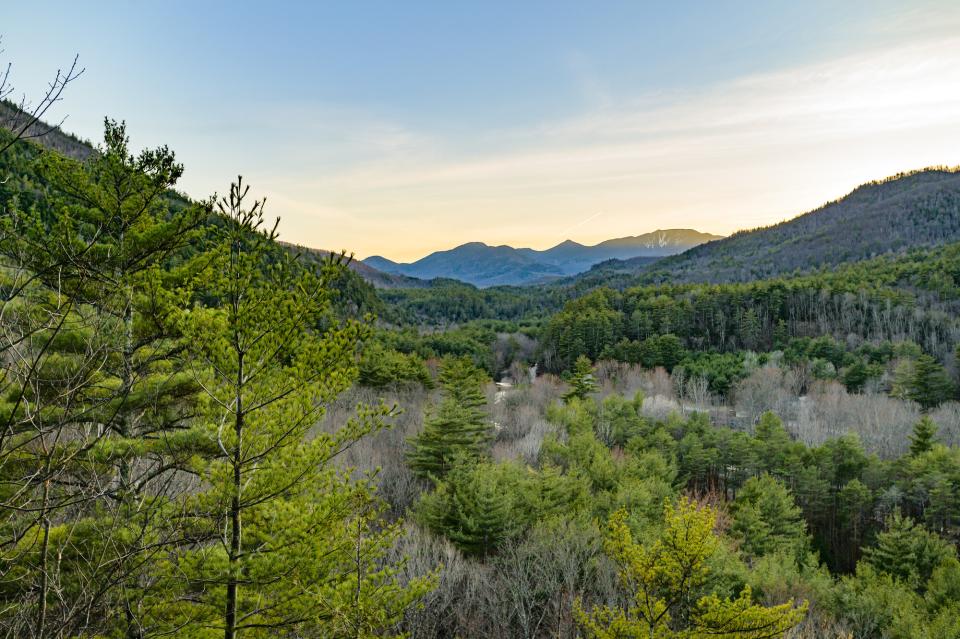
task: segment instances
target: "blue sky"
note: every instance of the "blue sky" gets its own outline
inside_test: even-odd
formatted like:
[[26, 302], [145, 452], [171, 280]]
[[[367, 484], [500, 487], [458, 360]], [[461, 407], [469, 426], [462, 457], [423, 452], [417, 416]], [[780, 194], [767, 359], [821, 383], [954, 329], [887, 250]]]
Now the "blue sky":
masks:
[[690, 227], [721, 233], [778, 221], [841, 195], [863, 181], [930, 164], [960, 164], [960, 2], [837, 2], [419, 2], [265, 3], [221, 2], [50, 2], [4, 7], [2, 61], [12, 61], [16, 88], [36, 94], [52, 71], [78, 52], [87, 71], [58, 107], [69, 131], [97, 140], [104, 114], [127, 120], [134, 145], [170, 144], [187, 167], [182, 189], [197, 198], [224, 190], [238, 173], [269, 199], [268, 211], [281, 217], [283, 238], [312, 246], [408, 259], [471, 240], [546, 248], [568, 237], [586, 243], [663, 228]]

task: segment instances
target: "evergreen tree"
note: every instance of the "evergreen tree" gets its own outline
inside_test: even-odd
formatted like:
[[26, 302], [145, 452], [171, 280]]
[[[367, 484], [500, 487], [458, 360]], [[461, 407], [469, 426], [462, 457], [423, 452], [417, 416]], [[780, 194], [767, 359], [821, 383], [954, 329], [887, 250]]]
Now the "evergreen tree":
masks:
[[681, 362], [686, 354], [682, 341], [678, 336], [671, 334], [665, 334], [656, 338], [657, 343], [656, 346], [658, 357], [657, 365], [663, 365], [669, 372]]
[[786, 347], [789, 340], [789, 331], [783, 319], [779, 319], [773, 331], [773, 344], [775, 349], [783, 349]]
[[395, 385], [418, 384], [429, 390], [433, 387], [433, 381], [423, 361], [414, 354], [404, 354], [375, 344], [364, 350], [359, 366], [359, 381], [361, 385], [379, 388]]
[[515, 537], [536, 522], [556, 517], [567, 518], [578, 509], [591, 504], [588, 479], [581, 474], [565, 474], [555, 466], [549, 465], [538, 472], [515, 463], [475, 462], [468, 458], [458, 461], [433, 492], [423, 495], [416, 509], [418, 520], [431, 531], [450, 540], [467, 554], [488, 555], [494, 552], [506, 541]]
[[953, 385], [945, 369], [932, 356], [922, 355], [914, 361], [904, 384], [904, 393], [907, 399], [917, 402], [925, 412], [934, 408], [951, 397], [953, 393]]
[[938, 566], [952, 558], [956, 558], [956, 549], [949, 543], [918, 525], [911, 519], [897, 512], [886, 520], [886, 529], [877, 535], [875, 545], [866, 549], [863, 560], [878, 572], [884, 573], [909, 585], [913, 588], [922, 590]]
[[862, 360], [858, 360], [844, 370], [842, 377], [842, 381], [850, 392], [861, 392], [870, 375], [869, 369]]
[[518, 469], [510, 465], [484, 463], [476, 464], [467, 459], [460, 459], [434, 492], [424, 497], [419, 507], [420, 520], [435, 533], [446, 536], [465, 552], [477, 555], [486, 555], [491, 553], [503, 542], [517, 533], [528, 523], [523, 516], [520, 505], [522, 491]]
[[915, 456], [931, 450], [936, 442], [937, 426], [930, 417], [925, 415], [914, 426], [913, 433], [910, 438], [910, 455]]
[[807, 540], [805, 524], [790, 492], [782, 483], [766, 474], [746, 480], [731, 506], [732, 523], [730, 532], [740, 540], [742, 550], [749, 556], [754, 558], [780, 551], [801, 562], [807, 550]]
[[[179, 315], [189, 297], [183, 285], [190, 273], [168, 268], [167, 260], [190, 241], [209, 214], [205, 206], [170, 207], [169, 193], [184, 170], [167, 147], [132, 154], [124, 124], [105, 120], [104, 143], [89, 165], [80, 165], [50, 154], [43, 161], [64, 206], [68, 256], [58, 255], [58, 260], [79, 260], [88, 271], [87, 288], [74, 291], [100, 315], [98, 335], [106, 356], [99, 383], [114, 390], [88, 417], [107, 433], [91, 451], [98, 462], [110, 464], [117, 512], [104, 514], [99, 525], [105, 548], [112, 546], [128, 575], [120, 603], [126, 637], [143, 637], [142, 600], [150, 596], [140, 588], [156, 554], [156, 549], [176, 542], [180, 532], [163, 525], [169, 516], [171, 471], [184, 467], [195, 452], [192, 436], [177, 433], [188, 429], [196, 386], [192, 378], [173, 363], [184, 343], [178, 330]], [[94, 578], [106, 581], [114, 576], [108, 572]], [[78, 258], [76, 249], [90, 250]]]
[[201, 417], [209, 442], [220, 452], [201, 467], [204, 490], [191, 499], [190, 530], [204, 542], [176, 557], [167, 583], [173, 596], [156, 608], [157, 623], [166, 619], [177, 632], [194, 636], [265, 637], [281, 634], [334, 637], [380, 637], [426, 585], [421, 579], [400, 587], [391, 566], [380, 561], [398, 530], [375, 521], [378, 505], [367, 482], [338, 471], [332, 464], [337, 453], [380, 425], [385, 409], [366, 409], [336, 432], [307, 435], [329, 404], [356, 376], [355, 358], [359, 339], [367, 335], [367, 327], [354, 321], [338, 323], [331, 318], [329, 280], [344, 266], [333, 257], [319, 273], [300, 268], [296, 258], [271, 255], [276, 229], [264, 227], [262, 201], [245, 210], [243, 202], [248, 190], [239, 180], [219, 205], [224, 221], [209, 273], [211, 289], [219, 294], [214, 306], [194, 309], [184, 324], [192, 344], [191, 371], [199, 380], [206, 394]]
[[756, 310], [752, 306], [742, 312], [740, 326], [740, 336], [743, 346], [748, 350], [754, 350], [759, 347], [762, 327], [761, 322]]
[[[36, 557], [40, 595], [37, 634], [56, 632], [48, 627], [47, 586], [50, 582], [47, 550], [60, 556], [57, 568], [85, 586], [61, 623], [78, 623], [77, 606], [116, 625], [128, 637], [143, 636], [139, 612], [146, 572], [161, 548], [173, 543], [179, 533], [162, 525], [169, 513], [172, 477], [194, 453], [187, 431], [196, 387], [187, 374], [178, 371], [173, 361], [184, 345], [176, 323], [189, 291], [189, 267], [174, 269], [168, 262], [185, 248], [209, 213], [204, 205], [172, 207], [169, 192], [183, 171], [166, 146], [132, 155], [124, 124], [106, 120], [104, 142], [88, 162], [80, 163], [49, 152], [40, 158], [40, 172], [51, 191], [46, 206], [6, 217], [3, 253], [14, 260], [27, 285], [12, 281], [12, 295], [28, 295], [38, 312], [45, 308], [55, 322], [28, 336], [36, 346], [30, 366], [5, 378], [20, 385], [7, 420], [28, 419], [11, 429], [27, 428], [48, 444], [33, 479], [43, 488], [39, 518], [43, 551]], [[52, 526], [59, 502], [71, 506], [71, 518], [83, 524]], [[90, 555], [106, 558], [99, 564], [87, 561]]]
[[490, 437], [490, 426], [483, 408], [487, 403], [481, 387], [486, 380], [485, 375], [465, 358], [452, 358], [445, 360], [440, 376], [444, 396], [439, 405], [427, 419], [422, 432], [410, 440], [410, 446], [407, 457], [411, 469], [418, 475], [424, 478], [440, 479], [452, 468], [455, 460], [463, 458], [481, 459], [485, 456]]
[[458, 405], [471, 410], [479, 410], [486, 406], [486, 398], [482, 389], [488, 380], [486, 373], [475, 365], [466, 357], [449, 357], [444, 359], [439, 375], [439, 381], [447, 396], [455, 401]]
[[755, 429], [754, 438], [756, 445], [756, 454], [759, 467], [772, 475], [781, 476], [786, 471], [787, 459], [792, 447], [790, 436], [784, 427], [782, 421], [775, 413], [769, 411], [762, 414]]
[[588, 357], [581, 355], [576, 359], [572, 373], [569, 381], [570, 389], [564, 394], [563, 399], [568, 402], [575, 398], [581, 400], [585, 399], [588, 395], [596, 390], [596, 384], [592, 365]]

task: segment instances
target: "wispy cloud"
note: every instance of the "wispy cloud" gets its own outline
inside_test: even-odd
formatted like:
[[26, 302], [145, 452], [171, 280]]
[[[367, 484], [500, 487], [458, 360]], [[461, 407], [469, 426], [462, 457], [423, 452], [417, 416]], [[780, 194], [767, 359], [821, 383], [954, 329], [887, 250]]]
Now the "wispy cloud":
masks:
[[[497, 132], [495, 149], [474, 153], [470, 138], [451, 139], [381, 123], [358, 132], [352, 146], [353, 165], [299, 186], [300, 209], [325, 219], [346, 221], [362, 235], [364, 248], [411, 258], [418, 251], [472, 239], [544, 245], [573, 230], [585, 241], [679, 225], [720, 232], [775, 221], [840, 195], [860, 182], [928, 164], [960, 163], [960, 38], [925, 14], [912, 17], [905, 40], [834, 60], [743, 77], [714, 86], [637, 97], [619, 104], [587, 81], [584, 91], [596, 93], [592, 110], [572, 118], [544, 123], [532, 129]], [[395, 232], [412, 228], [423, 229], [409, 246], [397, 246]], [[604, 210], [602, 221], [590, 211]]]

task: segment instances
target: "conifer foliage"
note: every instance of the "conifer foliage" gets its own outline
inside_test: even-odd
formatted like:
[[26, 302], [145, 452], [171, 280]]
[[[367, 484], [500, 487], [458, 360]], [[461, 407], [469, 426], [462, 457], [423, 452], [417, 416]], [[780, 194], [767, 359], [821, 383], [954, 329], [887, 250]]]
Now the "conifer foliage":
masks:
[[296, 259], [266, 260], [277, 228], [264, 227], [263, 201], [243, 206], [248, 189], [239, 179], [219, 205], [226, 222], [211, 261], [210, 277], [221, 297], [215, 306], [194, 309], [185, 325], [192, 344], [191, 370], [204, 390], [202, 425], [218, 452], [200, 471], [207, 489], [194, 499], [194, 527], [208, 542], [178, 558], [176, 571], [188, 577], [180, 583], [197, 584], [182, 596], [193, 603], [173, 623], [195, 629], [198, 637], [211, 628], [224, 638], [296, 634], [321, 627], [323, 636], [369, 637], [379, 634], [423, 589], [426, 582], [416, 580], [404, 588], [394, 581], [391, 567], [377, 563], [397, 531], [391, 527], [381, 527], [375, 519], [378, 506], [366, 482], [350, 478], [333, 467], [332, 461], [339, 451], [380, 425], [386, 409], [368, 407], [336, 433], [307, 435], [331, 401], [351, 384], [356, 375], [355, 353], [367, 327], [356, 322], [335, 323], [330, 319], [330, 280], [342, 266], [343, 258], [331, 258], [319, 273], [297, 268]]
[[434, 532], [446, 535], [451, 541], [468, 554], [489, 555], [503, 542], [521, 530], [525, 523], [519, 477], [515, 467], [492, 464], [472, 464], [460, 461], [434, 491], [422, 498], [419, 510], [420, 520]]
[[16, 434], [3, 442], [0, 464], [15, 472], [19, 486], [8, 494], [4, 532], [23, 541], [24, 558], [16, 587], [6, 595], [36, 600], [29, 605], [13, 604], [6, 609], [32, 618], [23, 636], [55, 636], [82, 628], [84, 615], [100, 615], [127, 637], [143, 637], [142, 606], [153, 581], [146, 577], [161, 550], [172, 544], [177, 534], [157, 525], [172, 513], [172, 479], [195, 451], [186, 432], [197, 388], [173, 363], [184, 344], [177, 322], [189, 289], [189, 265], [174, 269], [170, 263], [194, 237], [209, 212], [203, 204], [172, 208], [168, 193], [184, 170], [166, 146], [133, 155], [124, 124], [107, 119], [103, 144], [85, 164], [51, 153], [40, 157], [37, 170], [49, 195], [45, 206], [22, 210], [14, 204], [3, 218], [2, 251], [6, 280], [4, 362], [5, 405], [4, 432]]
[[574, 364], [573, 370], [569, 382], [571, 387], [564, 396], [564, 400], [568, 402], [574, 398], [582, 400], [597, 389], [592, 365], [588, 357], [582, 355], [577, 358]]
[[907, 398], [917, 402], [925, 410], [930, 410], [951, 397], [954, 391], [953, 385], [945, 369], [931, 355], [922, 355], [915, 360], [905, 385], [905, 394]]
[[440, 479], [450, 471], [457, 460], [484, 458], [491, 437], [489, 420], [483, 409], [486, 403], [483, 386], [486, 381], [486, 375], [465, 358], [450, 358], [444, 361], [439, 379], [443, 389], [443, 398], [439, 405], [427, 419], [422, 432], [411, 440], [408, 461], [410, 468], [418, 475], [424, 478]]
[[931, 450], [936, 442], [937, 426], [929, 416], [924, 415], [914, 426], [913, 433], [910, 439], [910, 454], [915, 457]]
[[915, 588], [922, 588], [932, 576], [935, 569], [945, 561], [957, 557], [955, 548], [935, 534], [918, 525], [911, 518], [902, 516], [898, 511], [887, 519], [886, 530], [878, 534], [875, 545], [866, 549], [864, 559], [876, 572], [884, 573]]
[[630, 603], [625, 609], [597, 605], [589, 614], [578, 605], [578, 618], [587, 636], [599, 639], [611, 639], [623, 637], [644, 637], [669, 638], [718, 636], [730, 639], [771, 639], [782, 636], [802, 619], [806, 611], [806, 604], [795, 606], [793, 601], [773, 607], [764, 607], [753, 602], [750, 588], [745, 588], [736, 599], [724, 599], [702, 590], [707, 581], [709, 560], [718, 552], [721, 542], [715, 531], [716, 513], [683, 497], [676, 506], [666, 504], [664, 530], [658, 538], [647, 544], [635, 543], [628, 524], [626, 511], [619, 511], [611, 516], [605, 546], [607, 552], [619, 566], [621, 583], [632, 591]]
[[309, 264], [277, 246], [275, 228], [264, 228], [262, 203], [244, 206], [246, 190], [238, 181], [215, 214], [208, 203], [191, 204], [172, 191], [183, 170], [167, 147], [133, 154], [123, 124], [107, 120], [104, 144], [83, 163], [48, 153], [38, 159], [33, 200], [3, 199], [0, 240], [0, 634], [17, 638], [118, 637], [141, 639], [160, 636], [250, 638], [273, 636], [373, 637], [389, 635], [399, 615], [430, 587], [429, 577], [396, 577], [399, 566], [384, 558], [399, 531], [379, 519], [380, 505], [368, 479], [334, 466], [336, 456], [362, 436], [380, 427], [387, 407], [360, 407], [355, 418], [313, 434], [326, 406], [355, 381], [358, 343], [370, 333], [367, 323], [343, 319], [330, 305], [347, 258], [340, 256]]

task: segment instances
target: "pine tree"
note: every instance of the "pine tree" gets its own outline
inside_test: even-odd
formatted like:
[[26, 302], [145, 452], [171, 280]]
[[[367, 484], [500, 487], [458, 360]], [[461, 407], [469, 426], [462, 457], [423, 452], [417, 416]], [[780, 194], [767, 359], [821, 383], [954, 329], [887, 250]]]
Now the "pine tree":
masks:
[[[14, 261], [27, 286], [14, 282], [11, 292], [53, 319], [28, 337], [37, 346], [29, 367], [5, 377], [16, 380], [20, 391], [7, 420], [29, 419], [11, 428], [31, 430], [48, 444], [33, 478], [41, 488], [41, 547], [61, 556], [56, 567], [81, 584], [85, 602], [75, 601], [62, 623], [81, 623], [75, 609], [88, 605], [91, 614], [111, 621], [128, 637], [140, 636], [139, 608], [144, 574], [160, 548], [172, 543], [179, 533], [161, 525], [170, 506], [170, 480], [193, 454], [192, 445], [179, 431], [186, 431], [196, 388], [190, 377], [176, 369], [174, 358], [184, 345], [176, 327], [178, 315], [189, 292], [184, 269], [169, 268], [168, 261], [184, 249], [208, 214], [205, 205], [171, 207], [170, 192], [183, 171], [167, 147], [131, 154], [124, 124], [106, 120], [103, 145], [85, 164], [49, 152], [40, 158], [39, 170], [51, 192], [45, 208], [18, 212], [6, 219], [2, 253]], [[59, 503], [70, 505], [70, 518], [82, 525], [51, 527]], [[38, 556], [38, 590], [45, 593], [50, 576], [45, 550]], [[41, 594], [36, 628], [39, 635], [49, 632], [46, 595]], [[88, 556], [112, 557], [98, 565], [88, 561]]]
[[745, 482], [731, 505], [732, 524], [731, 531], [740, 541], [743, 552], [754, 558], [776, 552], [782, 552], [801, 561], [808, 547], [805, 523], [802, 518], [801, 513], [788, 489], [779, 481], [764, 473], [759, 477], [752, 477]]
[[670, 371], [683, 360], [686, 352], [682, 342], [678, 336], [669, 333], [659, 336], [657, 339], [658, 364], [664, 366], [668, 372]]
[[522, 470], [510, 464], [481, 463], [477, 464], [468, 459], [460, 459], [444, 480], [438, 484], [437, 489], [423, 498], [418, 508], [419, 520], [434, 532], [448, 538], [466, 553], [477, 555], [491, 554], [500, 544], [520, 531], [526, 523], [519, 507], [521, 492], [519, 477]]
[[784, 472], [792, 442], [788, 433], [784, 427], [782, 421], [775, 413], [768, 411], [761, 415], [754, 432], [754, 440], [756, 447], [756, 454], [759, 467], [772, 475], [778, 475]]
[[576, 605], [576, 616], [587, 637], [602, 639], [629, 637], [653, 637], [665, 639], [675, 637], [721, 636], [730, 639], [759, 639], [780, 637], [802, 620], [806, 612], [806, 603], [796, 607], [792, 600], [784, 604], [766, 607], [753, 603], [751, 589], [747, 586], [736, 599], [722, 599], [713, 593], [705, 591], [709, 562], [719, 549], [720, 541], [715, 532], [716, 513], [708, 507], [699, 507], [685, 498], [675, 507], [666, 505], [664, 530], [658, 538], [646, 544], [634, 542], [625, 511], [619, 511], [610, 518], [605, 546], [606, 551], [619, 566], [621, 582], [636, 590], [630, 593], [630, 603], [625, 609], [601, 605], [586, 613], [579, 600]]
[[588, 395], [596, 390], [596, 385], [592, 365], [589, 359], [585, 355], [581, 355], [576, 359], [572, 373], [569, 381], [570, 389], [564, 394], [563, 399], [568, 402], [575, 398], [581, 400], [585, 399]]
[[783, 350], [787, 346], [789, 339], [789, 331], [783, 319], [779, 319], [774, 329], [773, 336], [773, 342], [774, 348]]
[[462, 358], [452, 358], [445, 361], [440, 376], [444, 396], [439, 405], [427, 419], [422, 432], [410, 440], [410, 446], [407, 456], [409, 466], [418, 475], [424, 478], [440, 479], [452, 469], [455, 460], [464, 458], [481, 459], [485, 456], [490, 437], [489, 421], [483, 409], [487, 402], [481, 388], [486, 376], [467, 360]]
[[[244, 209], [246, 189], [239, 180], [219, 205], [224, 221], [209, 273], [211, 289], [219, 293], [212, 307], [196, 308], [184, 324], [191, 341], [190, 371], [200, 380], [205, 396], [201, 418], [206, 435], [220, 453], [203, 465], [200, 474], [206, 488], [192, 499], [190, 530], [204, 542], [176, 557], [168, 583], [173, 596], [156, 607], [157, 624], [166, 618], [177, 633], [198, 635], [215, 631], [224, 638], [277, 636], [373, 637], [385, 632], [427, 584], [421, 579], [402, 587], [395, 581], [393, 567], [380, 561], [398, 531], [375, 520], [379, 506], [367, 482], [338, 471], [332, 461], [340, 451], [382, 424], [385, 408], [366, 409], [335, 433], [307, 434], [323, 415], [324, 407], [355, 380], [357, 344], [369, 329], [356, 321], [336, 322], [330, 317], [330, 279], [342, 269], [342, 259], [331, 258], [319, 273], [306, 270], [290, 255], [272, 253], [276, 229], [264, 227], [262, 201]], [[200, 590], [190, 590], [190, 584], [204, 584]]]
[[460, 406], [473, 410], [478, 410], [486, 406], [486, 398], [483, 392], [483, 387], [488, 380], [487, 375], [466, 357], [448, 357], [443, 361], [439, 375], [439, 381], [447, 396], [454, 400]]
[[921, 355], [914, 361], [903, 386], [906, 398], [918, 403], [925, 412], [934, 408], [951, 397], [953, 393], [953, 385], [945, 369], [930, 355]]
[[952, 545], [935, 534], [924, 529], [911, 519], [897, 512], [887, 519], [885, 530], [877, 535], [875, 545], [865, 549], [863, 560], [879, 572], [887, 574], [906, 583], [916, 589], [922, 589], [940, 564], [951, 558], [956, 558], [956, 551]]
[[937, 426], [930, 417], [925, 415], [915, 424], [912, 435], [910, 438], [910, 455], [915, 456], [931, 450], [936, 440]]
[[759, 347], [761, 334], [761, 322], [756, 310], [752, 306], [742, 312], [740, 324], [740, 336], [743, 346], [748, 350], [753, 350]]
[[869, 378], [870, 372], [865, 363], [861, 360], [857, 360], [843, 371], [842, 380], [849, 392], [858, 392], [862, 391], [864, 385]]

